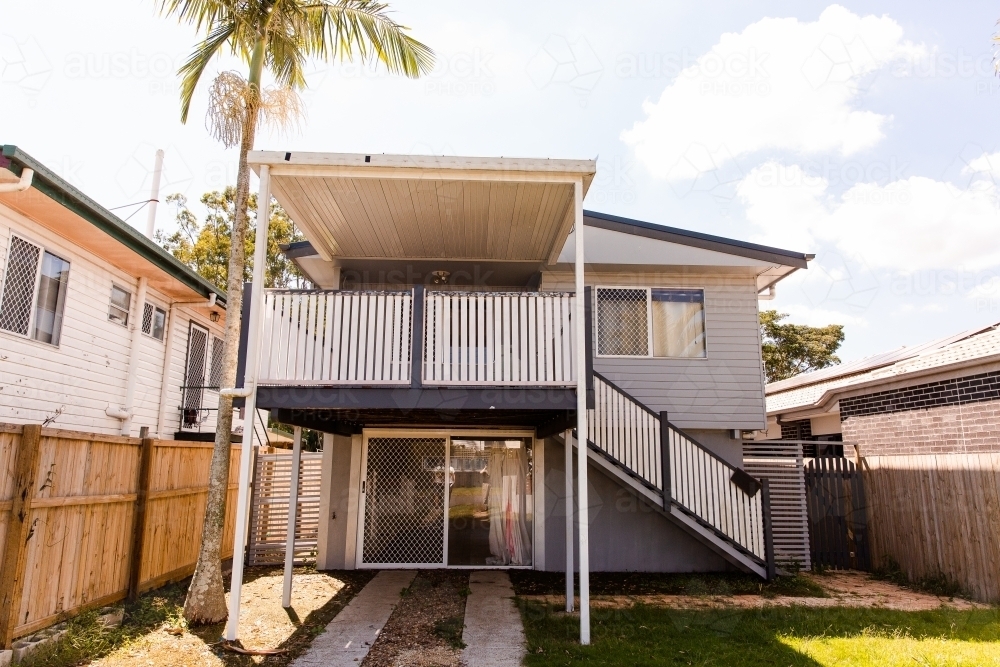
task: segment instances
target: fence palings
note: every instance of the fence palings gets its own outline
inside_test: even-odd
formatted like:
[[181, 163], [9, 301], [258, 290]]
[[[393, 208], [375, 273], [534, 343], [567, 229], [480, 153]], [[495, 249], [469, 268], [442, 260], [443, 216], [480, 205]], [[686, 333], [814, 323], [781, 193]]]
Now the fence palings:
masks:
[[871, 568], [868, 533], [865, 490], [860, 472], [852, 461], [841, 457], [820, 457], [811, 460], [806, 464], [805, 475], [809, 529], [812, 559], [815, 564], [840, 569], [856, 569], [867, 570]]
[[[199, 549], [213, 444], [156, 440], [150, 441], [148, 493], [139, 494], [141, 439], [40, 428], [28, 495], [18, 490], [23, 478], [16, 465], [21, 460], [29, 426], [0, 424], [0, 554], [12, 553], [9, 566], [0, 567], [0, 592], [6, 603], [0, 606], [0, 638], [5, 644], [87, 609], [124, 598], [129, 588], [130, 571], [138, 570], [134, 585], [139, 592], [188, 576], [193, 570]], [[223, 559], [232, 555], [239, 449], [232, 450], [226, 520], [223, 538]], [[138, 509], [142, 509], [143, 534], [139, 540], [134, 533]], [[24, 521], [11, 516], [23, 512]], [[135, 545], [141, 545], [141, 553], [134, 554]], [[143, 494], [146, 505], [137, 508]]]

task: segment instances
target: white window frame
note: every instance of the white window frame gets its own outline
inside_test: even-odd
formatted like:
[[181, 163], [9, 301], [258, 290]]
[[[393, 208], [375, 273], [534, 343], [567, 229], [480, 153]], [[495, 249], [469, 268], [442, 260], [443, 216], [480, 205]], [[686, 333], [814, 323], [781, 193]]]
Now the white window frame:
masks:
[[[168, 308], [161, 306], [155, 301], [147, 299], [144, 303], [143, 307], [143, 311], [140, 315], [140, 320], [139, 324], [142, 335], [161, 343], [165, 343], [168, 314]], [[153, 323], [155, 320], [155, 313], [157, 309], [164, 313], [164, 334], [163, 338], [157, 338], [152, 335], [153, 327]], [[145, 315], [144, 311], [147, 304], [153, 308], [153, 319], [151, 319], [150, 328], [150, 332], [148, 333], [142, 330], [143, 322]]]
[[23, 242], [38, 247], [40, 251], [36, 269], [31, 298], [27, 333], [23, 334], [6, 329], [0, 329], [0, 333], [13, 336], [20, 339], [26, 340], [52, 348], [60, 349], [62, 338], [60, 329], [59, 344], [54, 344], [39, 340], [33, 337], [32, 333], [34, 329], [38, 305], [37, 303], [40, 278], [44, 255], [46, 252], [68, 263], [72, 267], [73, 262], [64, 258], [64, 253], [49, 250], [46, 245], [35, 240], [24, 234], [12, 231], [8, 238], [3, 270], [3, 279], [0, 283], [0, 300], [6, 286], [6, 280], [9, 274], [10, 248], [12, 238], [18, 238]]
[[[132, 309], [136, 294], [131, 290], [112, 280], [112, 288], [109, 293], [109, 306], [107, 314], [107, 321], [122, 327], [128, 328], [129, 321], [132, 317]], [[124, 323], [116, 322], [111, 315], [111, 308], [122, 310], [113, 303], [113, 297], [116, 288], [129, 295], [129, 303]], [[141, 329], [141, 313], [139, 313], [140, 319], [139, 325]]]
[[[623, 359], [661, 359], [702, 361], [709, 359], [709, 341], [706, 295], [706, 288], [699, 286], [659, 286], [651, 287], [612, 285], [594, 286], [593, 306], [594, 320], [594, 353], [596, 358]], [[653, 355], [652, 289], [665, 290], [692, 291], [696, 290], [702, 292], [702, 306], [704, 314], [705, 357], [657, 356]], [[615, 355], [601, 354], [597, 351], [600, 349], [599, 341], [600, 331], [598, 308], [599, 304], [598, 292], [601, 290], [645, 290], [646, 294], [647, 326], [647, 347], [648, 353], [644, 355]]]

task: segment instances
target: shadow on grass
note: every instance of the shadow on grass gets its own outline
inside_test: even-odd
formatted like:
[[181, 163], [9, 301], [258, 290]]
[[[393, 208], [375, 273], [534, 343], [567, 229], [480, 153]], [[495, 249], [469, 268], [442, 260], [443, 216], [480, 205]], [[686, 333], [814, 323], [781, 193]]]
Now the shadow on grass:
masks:
[[[746, 595], [751, 594], [773, 597], [779, 595], [802, 597], [828, 597], [822, 587], [804, 576], [782, 576], [769, 583], [753, 575], [741, 573], [710, 573], [706, 574], [690, 573], [632, 573], [596, 572], [590, 574], [590, 590], [592, 595], [641, 595], [656, 594], [679, 595]], [[510, 576], [517, 595], [559, 595], [565, 592], [565, 577], [563, 573], [528, 570], [510, 570]], [[579, 590], [577, 575], [575, 590]]]
[[[903, 612], [875, 609], [781, 607], [760, 609], [683, 610], [637, 606], [620, 610], [592, 609], [592, 646], [579, 646], [579, 616], [566, 614], [556, 607], [520, 600], [529, 649], [526, 665], [537, 667], [568, 664], [601, 665], [722, 665], [738, 667], [781, 666], [809, 667], [828, 664], [887, 665], [887, 656], [856, 662], [856, 656], [872, 651], [872, 639], [925, 638], [955, 642], [982, 642], [986, 656], [947, 664], [992, 664], [1000, 655], [1000, 636], [1000, 609], [961, 611], [942, 609], [919, 612]], [[789, 645], [811, 638], [848, 638], [841, 648], [847, 661], [820, 663]]]
[[[104, 657], [121, 647], [154, 633], [162, 633], [164, 627], [183, 627], [183, 604], [190, 578], [186, 580], [144, 593], [136, 602], [125, 606], [125, 620], [120, 628], [104, 628], [98, 624], [96, 611], [84, 613], [68, 622], [68, 633], [59, 642], [43, 647], [22, 664], [26, 667], [65, 667], [86, 663]], [[374, 571], [330, 571], [324, 573], [345, 583], [344, 587], [325, 604], [300, 620], [292, 609], [288, 616], [298, 628], [277, 648], [288, 653], [266, 659], [269, 665], [286, 665], [307, 648], [312, 641], [353, 597], [374, 575]], [[257, 665], [261, 659], [225, 651], [215, 645], [221, 640], [226, 623], [194, 627], [187, 631], [190, 636], [203, 643], [226, 665]], [[280, 574], [280, 568], [253, 568], [246, 571], [244, 582], [249, 583], [263, 577]]]

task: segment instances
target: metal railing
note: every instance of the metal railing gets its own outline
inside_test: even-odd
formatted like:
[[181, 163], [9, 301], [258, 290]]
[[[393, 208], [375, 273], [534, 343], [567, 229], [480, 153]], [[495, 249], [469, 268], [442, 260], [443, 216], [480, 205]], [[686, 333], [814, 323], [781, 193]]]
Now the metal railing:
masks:
[[594, 408], [588, 411], [588, 440], [600, 451], [644, 484], [662, 493], [665, 510], [672, 505], [756, 559], [762, 562], [766, 559], [765, 521], [760, 482], [715, 454], [684, 432], [625, 392], [599, 373], [594, 372]]

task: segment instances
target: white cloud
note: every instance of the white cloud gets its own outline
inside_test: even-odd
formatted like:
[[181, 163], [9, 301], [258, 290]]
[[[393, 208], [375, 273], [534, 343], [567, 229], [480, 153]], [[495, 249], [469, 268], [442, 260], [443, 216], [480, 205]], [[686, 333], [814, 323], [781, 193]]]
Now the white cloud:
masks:
[[965, 191], [950, 183], [923, 177], [912, 177], [881, 185], [870, 183], [857, 184], [838, 197], [828, 195], [826, 179], [808, 177], [800, 167], [768, 162], [752, 170], [737, 187], [737, 193], [746, 206], [747, 219], [761, 229], [760, 241], [803, 250], [815, 249], [818, 243], [830, 242], [846, 255], [861, 258], [872, 267], [909, 271], [952, 268], [976, 270], [1000, 265], [1000, 206], [1000, 189], [990, 181], [977, 181]]
[[971, 300], [994, 299], [1000, 296], [1000, 277], [995, 275], [982, 280], [973, 288], [967, 294], [967, 298]]
[[883, 136], [883, 127], [890, 117], [856, 107], [859, 85], [865, 78], [894, 60], [920, 58], [925, 49], [902, 40], [903, 28], [889, 17], [859, 16], [838, 5], [830, 5], [814, 23], [793, 19], [765, 18], [746, 27], [741, 33], [724, 33], [717, 44], [684, 71], [664, 90], [658, 102], [643, 105], [647, 118], [621, 134], [624, 141], [634, 147], [637, 156], [656, 177], [672, 180], [689, 180], [722, 165], [705, 163], [704, 155], [732, 159], [764, 149], [788, 150], [806, 154], [837, 152], [848, 155], [875, 145]]
[[777, 308], [778, 312], [789, 314], [788, 322], [820, 327], [832, 324], [852, 325], [862, 327], [868, 327], [868, 322], [864, 317], [848, 314], [839, 310], [811, 306], [804, 304], [790, 304]]

